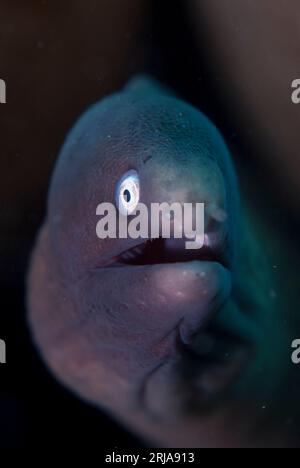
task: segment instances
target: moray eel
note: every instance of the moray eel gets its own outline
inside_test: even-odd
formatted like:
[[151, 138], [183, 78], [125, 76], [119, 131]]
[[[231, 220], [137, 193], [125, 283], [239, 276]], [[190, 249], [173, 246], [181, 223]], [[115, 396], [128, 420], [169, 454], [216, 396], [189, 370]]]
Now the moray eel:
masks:
[[[124, 89], [92, 106], [78, 121], [67, 137], [57, 161], [49, 191], [47, 215], [40, 232], [32, 258], [28, 281], [29, 322], [35, 342], [50, 369], [61, 382], [83, 399], [109, 412], [117, 419], [147, 440], [161, 445], [186, 446], [245, 445], [243, 430], [237, 421], [250, 417], [256, 387], [254, 374], [259, 369], [261, 380], [264, 369], [261, 357], [263, 320], [265, 300], [260, 293], [260, 256], [246, 227], [241, 212], [237, 179], [230, 154], [218, 130], [199, 110], [184, 102], [151, 78], [141, 76], [132, 79]], [[179, 239], [99, 239], [96, 234], [96, 208], [101, 201], [116, 204], [116, 190], [133, 170], [138, 182], [138, 199], [148, 207], [154, 202], [205, 203], [205, 245], [199, 250], [186, 250]], [[232, 424], [238, 408], [246, 406], [248, 410]], [[266, 377], [274, 388], [275, 384], [266, 371]]]

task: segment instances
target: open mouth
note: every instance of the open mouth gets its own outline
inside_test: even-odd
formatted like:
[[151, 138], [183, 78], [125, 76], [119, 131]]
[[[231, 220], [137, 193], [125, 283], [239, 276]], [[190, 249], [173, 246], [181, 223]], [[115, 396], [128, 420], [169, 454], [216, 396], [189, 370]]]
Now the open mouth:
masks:
[[145, 265], [164, 264], [188, 262], [195, 261], [216, 262], [228, 268], [228, 263], [222, 249], [220, 248], [213, 248], [205, 243], [201, 249], [186, 249], [185, 244], [187, 239], [165, 238], [160, 237], [156, 239], [146, 240], [142, 243], [121, 253], [121, 254], [114, 258], [112, 263], [115, 265]]

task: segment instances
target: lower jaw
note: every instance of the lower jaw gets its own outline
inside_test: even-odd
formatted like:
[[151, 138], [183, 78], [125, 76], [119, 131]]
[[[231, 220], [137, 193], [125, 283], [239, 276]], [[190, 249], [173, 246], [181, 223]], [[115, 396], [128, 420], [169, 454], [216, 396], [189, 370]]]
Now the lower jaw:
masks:
[[[250, 363], [254, 357], [256, 349], [255, 343], [246, 341], [241, 336], [232, 336], [220, 330], [214, 331], [214, 317], [212, 317], [202, 329], [190, 334], [188, 339], [180, 334], [180, 327], [175, 333], [176, 348], [174, 354], [156, 368], [146, 380], [144, 390], [144, 405], [155, 415], [164, 419], [175, 418], [185, 415], [191, 411], [194, 415], [198, 413], [202, 415], [214, 410], [228, 398], [232, 397], [239, 383], [243, 381]], [[197, 269], [202, 262], [193, 262], [193, 267]]]

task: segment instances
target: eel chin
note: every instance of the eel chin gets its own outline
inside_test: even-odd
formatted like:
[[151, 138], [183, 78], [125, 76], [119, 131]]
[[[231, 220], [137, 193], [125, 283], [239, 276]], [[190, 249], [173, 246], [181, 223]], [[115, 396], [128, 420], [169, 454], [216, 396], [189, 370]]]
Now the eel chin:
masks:
[[[135, 245], [123, 251], [105, 264], [103, 268], [129, 271], [138, 267], [143, 273], [156, 277], [157, 289], [168, 293], [168, 300], [174, 307], [181, 301], [189, 301], [189, 315], [180, 319], [175, 329], [170, 332], [168, 339], [172, 336], [174, 350], [160, 362], [145, 378], [140, 392], [143, 404], [147, 410], [160, 417], [171, 414], [176, 415], [209, 411], [212, 406], [221, 401], [233, 384], [238, 378], [247, 362], [253, 353], [253, 344], [239, 335], [222, 329], [218, 323], [217, 316], [221, 310], [228, 310], [228, 320], [231, 320], [228, 303], [231, 292], [232, 274], [230, 262], [225, 245], [213, 244], [206, 235], [204, 246], [198, 250], [186, 250], [185, 245], [186, 239], [172, 239], [159, 238], [140, 241]], [[199, 280], [195, 284], [195, 277]]]
[[[230, 155], [220, 134], [210, 121], [196, 109], [169, 94], [151, 81], [142, 79], [142, 87], [130, 86], [90, 108], [75, 126], [67, 138], [57, 162], [49, 192], [47, 215], [32, 258], [28, 282], [29, 321], [36, 343], [46, 362], [57, 378], [80, 397], [128, 422], [132, 415], [133, 429], [137, 428], [137, 414], [146, 420], [151, 415], [167, 420], [172, 415], [198, 414], [217, 407], [227, 395], [233, 395], [235, 383], [239, 383], [256, 346], [256, 333], [251, 312], [258, 309], [252, 302], [250, 314], [245, 303], [251, 297], [255, 298], [256, 283], [248, 285], [250, 249], [246, 246], [240, 254], [240, 241], [244, 239], [246, 230], [240, 235], [239, 189]], [[96, 238], [97, 205], [103, 201], [116, 206], [116, 189], [124, 176], [134, 169], [139, 181], [139, 201], [148, 207], [153, 203], [202, 203], [205, 207], [205, 232], [203, 248], [190, 250], [185, 248], [187, 239], [165, 238], [148, 239]], [[242, 292], [238, 291], [237, 282], [240, 278]]]

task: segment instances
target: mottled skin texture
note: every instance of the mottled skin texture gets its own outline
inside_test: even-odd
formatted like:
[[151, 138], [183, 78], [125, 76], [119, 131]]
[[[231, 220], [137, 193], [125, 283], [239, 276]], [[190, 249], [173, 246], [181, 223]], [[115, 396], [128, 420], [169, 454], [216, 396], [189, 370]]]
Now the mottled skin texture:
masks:
[[[259, 442], [255, 439], [256, 428], [268, 417], [257, 410], [263, 392], [274, 391], [281, 375], [279, 359], [268, 360], [266, 355], [277, 335], [276, 314], [271, 317], [267, 282], [261, 253], [257, 247], [244, 209], [241, 217], [236, 179], [228, 151], [218, 131], [199, 111], [177, 99], [147, 78], [139, 78], [121, 92], [98, 103], [81, 118], [69, 135], [59, 157], [50, 188], [47, 217], [41, 230], [31, 264], [28, 292], [29, 318], [34, 338], [46, 361], [56, 376], [79, 396], [107, 410], [153, 444], [179, 446], [243, 446], [265, 442], [272, 445], [280, 435], [264, 435]], [[96, 235], [96, 206], [103, 201], [114, 203], [114, 192], [117, 181], [130, 169], [135, 169], [140, 176], [142, 202], [148, 205], [152, 202], [204, 202], [206, 207], [206, 231], [214, 240], [214, 247], [225, 261], [187, 261], [171, 264], [104, 266], [115, 256], [141, 242], [137, 240], [111, 239], [99, 240]], [[217, 220], [216, 211], [226, 212], [226, 219]], [[272, 319], [272, 335], [263, 336]], [[272, 367], [274, 360], [279, 371], [275, 374]]]

